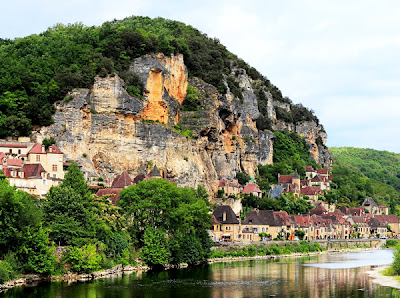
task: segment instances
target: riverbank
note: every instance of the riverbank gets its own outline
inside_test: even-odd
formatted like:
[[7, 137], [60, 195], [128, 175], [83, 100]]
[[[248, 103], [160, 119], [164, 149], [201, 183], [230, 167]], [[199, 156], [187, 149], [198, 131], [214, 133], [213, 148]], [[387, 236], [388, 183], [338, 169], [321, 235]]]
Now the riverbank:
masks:
[[381, 266], [377, 267], [372, 270], [367, 272], [367, 274], [371, 277], [373, 282], [379, 285], [384, 286], [400, 289], [400, 283], [398, 279], [398, 276], [386, 276], [381, 272], [385, 270], [390, 266], [388, 265], [384, 265], [386, 266]]
[[[79, 274], [67, 273], [62, 276], [42, 277], [38, 275], [25, 275], [18, 279], [10, 281], [4, 284], [0, 284], [0, 293], [8, 289], [18, 286], [31, 285], [35, 285], [43, 281], [60, 281], [68, 282], [87, 281], [102, 278], [108, 278], [120, 274], [141, 271], [146, 271], [150, 268], [144, 265], [127, 266], [118, 265], [112, 268], [87, 274]], [[361, 248], [347, 248], [319, 251], [300, 253], [296, 252], [289, 254], [266, 255], [258, 256], [242, 256], [232, 257], [212, 258], [207, 261], [208, 264], [239, 261], [254, 260], [268, 260], [288, 258], [297, 258], [315, 256], [328, 253], [341, 253], [348, 252], [374, 250], [374, 248], [370, 247], [368, 248], [365, 247]], [[171, 268], [170, 266], [166, 266], [166, 270]], [[179, 267], [185, 267], [184, 265]]]
[[9, 289], [19, 286], [32, 285], [36, 285], [40, 282], [47, 281], [62, 281], [70, 283], [80, 281], [87, 281], [96, 279], [112, 277], [118, 274], [141, 271], [145, 271], [149, 270], [149, 267], [143, 265], [131, 266], [126, 266], [118, 265], [113, 268], [99, 271], [87, 274], [79, 274], [67, 273], [61, 276], [57, 276], [45, 277], [38, 275], [31, 274], [27, 275], [23, 275], [21, 278], [9, 281], [4, 284], [0, 284], [0, 293]]
[[272, 259], [291, 258], [298, 258], [302, 257], [315, 256], [328, 253], [331, 254], [351, 252], [360, 251], [364, 251], [375, 250], [375, 248], [369, 248], [349, 248], [337, 250], [338, 249], [332, 250], [328, 250], [315, 252], [303, 253], [297, 253], [277, 255], [254, 256], [240, 257], [233, 257], [213, 258], [208, 260], [209, 265], [210, 264], [222, 262], [247, 261], [245, 260], [268, 260]]

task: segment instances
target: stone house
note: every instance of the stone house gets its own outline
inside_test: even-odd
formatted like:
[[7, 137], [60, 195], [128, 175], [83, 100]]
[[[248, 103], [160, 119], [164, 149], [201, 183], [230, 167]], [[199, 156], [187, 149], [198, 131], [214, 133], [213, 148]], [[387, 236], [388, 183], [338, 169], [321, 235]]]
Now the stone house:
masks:
[[252, 195], [257, 197], [262, 198], [262, 192], [257, 184], [249, 182], [244, 188], [242, 192], [243, 194]]
[[376, 203], [371, 197], [367, 197], [362, 204], [362, 205], [368, 212], [374, 216], [377, 215], [388, 215], [389, 213], [389, 208], [383, 205], [379, 206]]
[[285, 240], [287, 233], [291, 233], [292, 227], [292, 223], [289, 216], [286, 212], [282, 211], [262, 210], [251, 210], [242, 223], [242, 232], [243, 234], [242, 241], [260, 241], [261, 239], [258, 233], [265, 233], [270, 234], [272, 239], [280, 237]]
[[64, 178], [63, 161], [63, 153], [54, 145], [50, 146], [46, 151], [43, 145], [37, 143], [33, 145], [27, 153], [26, 160], [19, 159], [18, 162], [12, 159], [7, 159], [5, 165], [3, 159], [2, 169], [11, 186], [16, 186], [17, 188], [37, 197], [44, 197], [48, 192], [52, 186], [60, 185]]
[[239, 241], [241, 237], [240, 229], [241, 225], [236, 215], [230, 206], [217, 206], [213, 213], [213, 230], [209, 231], [214, 241]]
[[387, 228], [385, 224], [381, 222], [378, 218], [371, 218], [369, 222], [371, 236], [377, 236], [378, 233], [379, 235], [380, 236], [387, 236]]

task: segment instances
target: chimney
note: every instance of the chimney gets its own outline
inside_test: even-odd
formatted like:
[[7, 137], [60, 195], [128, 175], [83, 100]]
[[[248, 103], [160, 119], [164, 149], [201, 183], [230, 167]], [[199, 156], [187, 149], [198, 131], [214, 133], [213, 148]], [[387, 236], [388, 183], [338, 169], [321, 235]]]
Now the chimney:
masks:
[[45, 146], [43, 144], [42, 147], [42, 151], [43, 153], [47, 151], [45, 151]]
[[223, 222], [227, 221], [226, 220], [226, 212], [224, 212], [223, 215]]
[[49, 147], [49, 152], [51, 153], [53, 150], [52, 146]]

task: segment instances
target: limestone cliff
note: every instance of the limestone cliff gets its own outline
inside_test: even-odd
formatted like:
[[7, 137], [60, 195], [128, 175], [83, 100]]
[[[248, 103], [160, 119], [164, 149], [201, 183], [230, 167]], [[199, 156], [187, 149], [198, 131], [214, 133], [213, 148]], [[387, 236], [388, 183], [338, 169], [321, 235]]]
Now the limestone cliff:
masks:
[[[213, 86], [195, 77], [189, 79], [182, 55], [168, 56], [151, 54], [135, 59], [128, 70], [137, 74], [144, 86], [144, 95], [140, 98], [130, 96], [124, 87], [124, 81], [117, 75], [104, 78], [96, 77], [92, 89], [73, 90], [70, 94], [71, 101], [60, 103], [54, 116], [54, 124], [48, 127], [43, 127], [36, 137], [38, 142], [47, 137], [54, 137], [57, 141], [57, 145], [65, 154], [67, 159], [77, 160], [90, 175], [111, 179], [121, 172], [126, 171], [132, 175], [148, 171], [151, 165], [155, 165], [166, 172], [181, 186], [191, 186], [204, 185], [211, 193], [216, 191], [219, 178], [234, 178], [237, 172], [245, 172], [254, 178], [259, 164], [272, 164], [274, 135], [271, 131], [257, 129], [256, 121], [260, 114], [257, 97], [253, 87], [255, 83], [243, 69], [228, 75], [239, 85], [241, 92], [241, 98], [232, 94], [227, 83], [227, 94], [222, 94]], [[268, 116], [277, 130], [287, 129], [294, 131], [305, 137], [310, 145], [310, 151], [315, 161], [329, 166], [331, 157], [324, 148], [326, 137], [323, 127], [311, 121], [294, 124], [285, 123], [276, 119], [276, 106], [290, 110], [290, 104], [274, 102], [270, 93], [266, 92]], [[195, 111], [183, 111], [182, 104], [185, 98], [188, 83], [199, 91], [201, 106]], [[193, 130], [193, 138], [184, 137], [181, 133], [181, 128]]]

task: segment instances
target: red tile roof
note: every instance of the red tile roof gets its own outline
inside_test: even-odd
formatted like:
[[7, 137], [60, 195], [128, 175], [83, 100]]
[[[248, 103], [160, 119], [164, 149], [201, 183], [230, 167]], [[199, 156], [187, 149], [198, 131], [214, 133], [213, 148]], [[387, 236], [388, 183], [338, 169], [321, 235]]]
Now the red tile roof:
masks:
[[24, 162], [20, 159], [7, 159], [6, 162], [8, 166], [16, 166], [21, 167], [23, 163]]
[[278, 183], [292, 183], [292, 181], [293, 175], [280, 175], [278, 178]]
[[263, 192], [260, 190], [258, 185], [254, 183], [250, 183], [248, 184], [247, 184], [243, 190], [243, 193], [248, 194], [250, 194], [254, 192], [261, 193]]
[[220, 224], [218, 220], [216, 218], [214, 214], [212, 217], [212, 220], [213, 224]]
[[2, 143], [1, 145], [0, 143], [0, 147], [13, 148], [27, 148], [27, 145], [25, 144], [6, 144]]
[[317, 173], [320, 174], [326, 174], [324, 175], [328, 174], [328, 169], [324, 168], [320, 168], [322, 169], [317, 169]]
[[45, 153], [41, 144], [37, 143], [33, 145], [33, 146], [28, 153], [29, 154], [45, 154]]
[[123, 173], [116, 177], [113, 182], [111, 186], [111, 188], [123, 188], [127, 186], [133, 185], [133, 182], [127, 172], [123, 172]]
[[305, 168], [306, 172], [315, 172], [314, 168], [311, 166], [306, 166]]
[[320, 188], [315, 186], [310, 186], [312, 187], [306, 187], [301, 189], [301, 194], [304, 195], [308, 196], [310, 195], [314, 195], [323, 194], [323, 192]]
[[396, 215], [375, 215], [374, 217], [378, 219], [382, 222], [387, 223], [400, 223], [400, 218]]
[[54, 154], [63, 154], [63, 152], [57, 147], [54, 144], [52, 145], [48, 148], [47, 153]]
[[119, 195], [119, 194], [121, 190], [120, 188], [116, 189], [117, 188], [110, 188], [106, 189], [99, 189], [97, 193], [95, 194], [99, 197], [100, 197], [108, 195], [113, 195], [109, 197], [108, 200], [113, 204], [117, 203], [120, 200]]
[[219, 182], [219, 186], [217, 187], [223, 187], [228, 186], [235, 187], [239, 188], [240, 186], [237, 180], [231, 181], [226, 178], [222, 178]]
[[42, 172], [47, 173], [41, 164], [26, 164], [19, 170], [22, 171], [25, 173], [25, 178], [41, 177]]
[[3, 159], [7, 157], [6, 156], [3, 152], [0, 152], [0, 162], [3, 162]]

